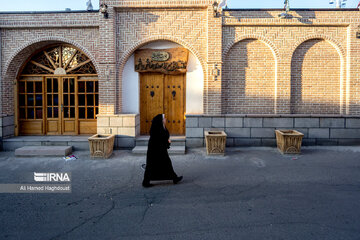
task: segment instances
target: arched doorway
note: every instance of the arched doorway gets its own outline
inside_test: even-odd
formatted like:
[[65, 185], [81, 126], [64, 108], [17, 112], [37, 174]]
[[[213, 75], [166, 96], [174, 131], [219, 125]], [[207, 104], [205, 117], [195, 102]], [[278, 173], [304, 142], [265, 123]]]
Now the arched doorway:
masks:
[[90, 59], [80, 50], [73, 46], [68, 44], [57, 44], [48, 46], [36, 52], [26, 61], [18, 75], [16, 91], [17, 93], [16, 104], [17, 108], [16, 115], [18, 123], [17, 135], [70, 135], [89, 134], [96, 133], [96, 116], [98, 113], [99, 97], [98, 76], [94, 66]]
[[169, 131], [173, 135], [185, 135], [185, 119], [186, 79], [186, 75], [189, 51], [184, 48], [169, 48], [167, 49], [140, 49], [135, 52], [135, 71], [139, 72], [140, 76], [140, 133], [143, 135], [149, 134], [152, 118], [158, 114], [165, 114], [167, 121], [166, 125]]
[[[149, 108], [153, 109], [154, 105], [146, 97], [153, 99], [160, 95], [155, 92], [154, 97], [151, 97], [151, 86], [156, 87], [156, 91], [160, 89], [160, 85], [145, 85], [153, 80], [160, 83], [165, 87], [159, 92], [163, 94], [162, 103], [158, 101], [161, 112], [167, 114], [167, 120], [172, 122], [166, 123], [171, 135], [185, 135], [184, 130], [179, 132], [180, 128], [175, 126], [179, 124], [185, 127], [185, 114], [203, 114], [203, 108], [204, 70], [199, 59], [196, 55], [186, 48], [188, 52], [187, 66], [186, 71], [180, 74], [165, 74], [162, 72], [140, 72], [135, 69], [139, 59], [136, 59], [136, 52], [144, 50], [150, 50], [154, 52], [167, 52], [171, 49], [178, 48], [184, 48], [184, 46], [174, 42], [165, 40], [151, 41], [138, 48], [127, 60], [122, 73], [122, 109], [123, 113], [136, 113], [140, 114], [140, 130], [141, 135], [148, 135], [152, 117], [158, 113], [151, 113], [148, 117], [143, 108]], [[173, 109], [178, 111], [180, 120], [169, 119], [170, 113], [166, 113], [166, 109], [170, 110]], [[179, 96], [183, 96], [183, 107], [176, 103]], [[168, 61], [162, 62], [156, 61], [152, 61], [152, 63], [159, 64], [173, 62], [171, 56]], [[178, 81], [183, 84], [183, 88], [177, 84], [167, 85], [166, 83]], [[148, 58], [151, 67], [151, 53], [146, 58], [142, 58], [144, 64]], [[174, 102], [172, 98], [172, 93], [175, 85], [176, 86]], [[175, 103], [165, 109], [165, 104]], [[167, 98], [170, 102], [166, 102]], [[170, 125], [174, 125], [173, 129]], [[179, 91], [181, 88], [183, 92]], [[146, 120], [148, 121], [146, 125]]]

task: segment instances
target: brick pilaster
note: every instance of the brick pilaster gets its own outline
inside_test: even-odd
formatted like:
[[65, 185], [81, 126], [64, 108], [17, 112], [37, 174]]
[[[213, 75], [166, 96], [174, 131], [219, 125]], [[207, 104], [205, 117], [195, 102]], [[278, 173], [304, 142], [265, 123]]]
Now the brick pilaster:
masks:
[[277, 114], [290, 114], [291, 109], [290, 108], [291, 102], [290, 104], [291, 92], [291, 56], [289, 57], [283, 55], [287, 54], [284, 54], [278, 59], [277, 64], [275, 71], [275, 80], [276, 84], [275, 89], [276, 87], [275, 100], [275, 109], [274, 113]]
[[360, 112], [360, 65], [358, 64], [360, 60], [360, 39], [356, 38], [356, 33], [360, 31], [359, 24], [355, 23], [348, 26], [347, 33], [347, 44], [346, 73], [344, 77], [345, 83], [345, 100], [346, 110], [343, 114], [358, 115]]
[[204, 112], [207, 114], [221, 114], [221, 90], [222, 52], [222, 17], [215, 17], [212, 5], [210, 5], [207, 10], [208, 18], [208, 39], [207, 43], [208, 49], [207, 55], [208, 63], [208, 74], [207, 81], [204, 85], [205, 89], [204, 94]]
[[103, 14], [99, 13], [100, 22], [99, 27], [99, 37], [100, 41], [99, 52], [99, 65], [101, 69], [99, 76], [99, 88], [100, 94], [99, 105], [100, 103], [99, 113], [102, 115], [114, 114], [117, 104], [122, 104], [117, 101], [118, 99], [116, 92], [117, 86], [116, 63], [116, 30], [115, 26], [116, 18], [116, 12], [113, 6], [112, 6], [106, 1], [100, 1], [100, 4], [104, 3], [108, 5], [108, 18], [104, 18]]

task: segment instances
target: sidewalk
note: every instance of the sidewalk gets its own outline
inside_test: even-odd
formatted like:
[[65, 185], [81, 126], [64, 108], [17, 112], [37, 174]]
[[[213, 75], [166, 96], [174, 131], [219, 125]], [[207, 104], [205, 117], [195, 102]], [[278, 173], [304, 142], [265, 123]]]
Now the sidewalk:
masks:
[[178, 156], [171, 156], [176, 174], [184, 176], [184, 180], [177, 185], [167, 182], [159, 182], [153, 188], [143, 189], [141, 183], [144, 171], [141, 166], [145, 161], [145, 156], [134, 156], [128, 151], [115, 151], [113, 157], [107, 160], [91, 160], [88, 152], [74, 152], [78, 160], [66, 162], [61, 158], [15, 158], [13, 152], [0, 152], [0, 183], [34, 183], [32, 177], [33, 172], [71, 172], [72, 193], [68, 194], [42, 193], [0, 194], [0, 222], [1, 228], [0, 239], [173, 239], [340, 239], [360, 239], [360, 147], [304, 147], [301, 155], [282, 155], [274, 148], [230, 148], [224, 157], [206, 156], [205, 149], [190, 149], [186, 155]]

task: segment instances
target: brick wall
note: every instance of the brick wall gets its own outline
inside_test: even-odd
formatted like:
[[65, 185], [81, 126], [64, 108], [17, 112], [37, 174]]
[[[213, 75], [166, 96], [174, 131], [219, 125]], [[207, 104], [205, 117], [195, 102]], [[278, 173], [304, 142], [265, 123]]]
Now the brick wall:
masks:
[[24, 63], [35, 51], [52, 43], [69, 43], [82, 50], [90, 57], [99, 72], [99, 67], [96, 60], [99, 55], [98, 47], [99, 45], [99, 32], [96, 19], [99, 15], [95, 12], [90, 13], [70, 13], [48, 14], [0, 14], [1, 30], [1, 45], [2, 87], [1, 91], [2, 107], [2, 115], [14, 115], [14, 92], [13, 83], [17, 76], [19, 69]]
[[168, 40], [179, 44], [190, 50], [200, 61], [204, 69], [206, 69], [207, 49], [207, 13], [205, 8], [190, 8], [189, 7], [177, 9], [152, 9], [130, 8], [118, 8], [116, 15], [116, 29], [117, 65], [118, 70], [117, 75], [118, 81], [116, 85], [117, 93], [116, 98], [118, 103], [116, 112], [121, 113], [121, 96], [118, 94], [122, 92], [121, 85], [122, 72], [127, 60], [133, 53], [137, 49], [153, 41], [160, 40]]
[[[265, 43], [274, 54], [276, 64], [275, 68], [274, 105], [274, 113], [281, 114], [291, 114], [294, 108], [291, 104], [296, 97], [292, 95], [293, 77], [296, 63], [291, 61], [296, 50], [298, 55], [300, 51], [311, 51], [307, 53], [301, 53], [308, 59], [312, 51], [316, 54], [311, 58], [318, 59], [323, 57], [322, 49], [304, 49], [301, 43], [321, 38], [329, 56], [317, 63], [325, 68], [321, 75], [329, 80], [329, 84], [333, 86], [331, 96], [332, 100], [326, 103], [324, 94], [321, 100], [317, 99], [317, 105], [323, 105], [320, 113], [341, 114], [360, 114], [358, 87], [358, 73], [360, 68], [354, 60], [359, 58], [359, 55], [355, 56], [360, 48], [359, 39], [355, 38], [357, 26], [360, 21], [360, 11], [322, 11], [318, 10], [300, 11], [290, 11], [293, 18], [281, 19], [276, 16], [283, 11], [270, 10], [236, 11], [225, 11], [226, 16], [223, 20], [223, 67], [231, 65], [227, 59], [235, 49], [240, 41], [251, 39], [257, 39]], [[308, 76], [313, 74], [312, 68], [305, 68], [301, 73], [297, 70], [298, 79], [301, 75]], [[236, 104], [240, 108], [233, 111], [222, 111], [228, 113], [243, 113], [241, 109], [242, 105]], [[223, 74], [224, 78], [228, 77], [229, 71], [224, 69]], [[309, 112], [317, 112], [320, 107], [316, 107]], [[297, 113], [304, 113], [308, 111], [297, 109]], [[308, 88], [308, 92], [303, 94], [312, 95], [315, 91], [311, 92]], [[339, 90], [334, 90], [335, 80]], [[258, 91], [262, 92], [262, 87], [258, 86]], [[263, 113], [267, 113], [265, 104]], [[338, 66], [332, 68], [336, 61]], [[224, 79], [223, 87], [228, 80]], [[228, 107], [223, 105], [223, 110]], [[302, 50], [298, 49], [299, 45]], [[330, 59], [334, 60], [329, 63]]]
[[[109, 18], [105, 20], [99, 12], [69, 13], [14, 14], [0, 14], [2, 38], [2, 73], [4, 85], [2, 99], [13, 98], [9, 79], [13, 79], [16, 74], [17, 66], [21, 65], [26, 54], [19, 54], [21, 50], [30, 52], [48, 43], [61, 39], [81, 48], [92, 57], [99, 72], [100, 79], [104, 79], [100, 84], [100, 114], [121, 113], [121, 79], [123, 67], [134, 50], [151, 41], [166, 40], [177, 42], [190, 50], [200, 59], [205, 72], [204, 93], [204, 112], [216, 114], [220, 112], [239, 113], [247, 112], [243, 105], [256, 102], [253, 97], [242, 99], [238, 109], [228, 107], [225, 100], [228, 71], [222, 67], [229, 68], [231, 58], [238, 49], [238, 42], [248, 39], [257, 39], [268, 47], [265, 52], [272, 52], [275, 63], [274, 74], [266, 71], [266, 75], [274, 75], [274, 79], [265, 82], [275, 86], [270, 100], [257, 102], [264, 110], [255, 110], [254, 105], [248, 105], [249, 113], [291, 113], [292, 85], [292, 57], [297, 47], [307, 40], [316, 39], [324, 39], [338, 52], [340, 64], [339, 74], [343, 79], [339, 80], [342, 85], [340, 96], [336, 96], [343, 109], [339, 112], [355, 114], [360, 113], [357, 77], [358, 73], [356, 61], [358, 57], [357, 51], [359, 45], [354, 37], [360, 17], [357, 11], [302, 11], [290, 12], [294, 17], [290, 19], [280, 19], [276, 16], [282, 11], [224, 11], [226, 18], [214, 18], [211, 5], [212, 1], [169, 1], [165, 0], [153, 1], [146, 0], [136, 1], [112, 1], [105, 1], [109, 7]], [[4, 106], [3, 114], [11, 114], [11, 106]], [[256, 92], [267, 95], [269, 85]], [[248, 78], [253, 78], [254, 71], [247, 71]], [[322, 112], [337, 113], [334, 109]], [[257, 81], [265, 76], [259, 75]], [[249, 55], [244, 58], [254, 57]]]
[[275, 59], [273, 54], [270, 49], [265, 43], [258, 40], [248, 39], [239, 42], [235, 44], [225, 58], [223, 68], [222, 93], [222, 101], [223, 113], [250, 114], [273, 114], [275, 105]]
[[329, 43], [323, 40], [310, 40], [301, 44], [295, 51], [292, 58], [291, 73], [291, 113], [298, 114], [340, 114], [340, 90], [340, 58], [338, 53], [334, 47]]
[[155, 8], [153, 7], [159, 8], [159, 7], [163, 8], [167, 8], [171, 7], [175, 8], [184, 7], [192, 7], [207, 6], [213, 3], [213, 0], [100, 0], [100, 4], [105, 3], [109, 6], [113, 6], [121, 8]]
[[116, 71], [117, 73], [116, 56], [117, 49], [116, 46], [116, 11], [112, 6], [108, 6], [108, 18], [104, 18], [102, 15], [99, 19], [100, 26], [99, 31], [99, 49], [99, 63], [101, 70], [99, 78], [103, 80], [99, 82], [100, 99], [99, 100], [100, 105], [99, 112], [102, 115], [108, 115], [115, 114], [116, 109], [116, 105], [118, 104], [116, 96], [117, 90], [116, 88], [117, 84], [117, 78]]
[[208, 76], [205, 80], [204, 87], [204, 113], [221, 113], [221, 98], [222, 66], [221, 58], [222, 46], [222, 19], [214, 17], [213, 7], [207, 8], [208, 34], [207, 47], [208, 45], [207, 54], [208, 64], [207, 68], [208, 72]]

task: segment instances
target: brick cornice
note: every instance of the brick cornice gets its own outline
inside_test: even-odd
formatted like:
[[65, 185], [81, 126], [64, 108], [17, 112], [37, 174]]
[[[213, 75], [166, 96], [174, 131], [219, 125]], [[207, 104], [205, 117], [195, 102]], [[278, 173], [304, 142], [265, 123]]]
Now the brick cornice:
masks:
[[168, 7], [172, 8], [191, 7], [206, 7], [212, 4], [214, 0], [115, 0], [109, 1], [103, 0], [99, 2], [101, 3], [106, 3], [108, 6], [124, 8], [159, 8]]
[[99, 19], [99, 12], [91, 12], [89, 13], [80, 13], [76, 14], [70, 13], [61, 13], [53, 14], [55, 13], [33, 14], [0, 14], [0, 28], [54, 28], [79, 27], [83, 28], [94, 27], [99, 27], [100, 24]]

